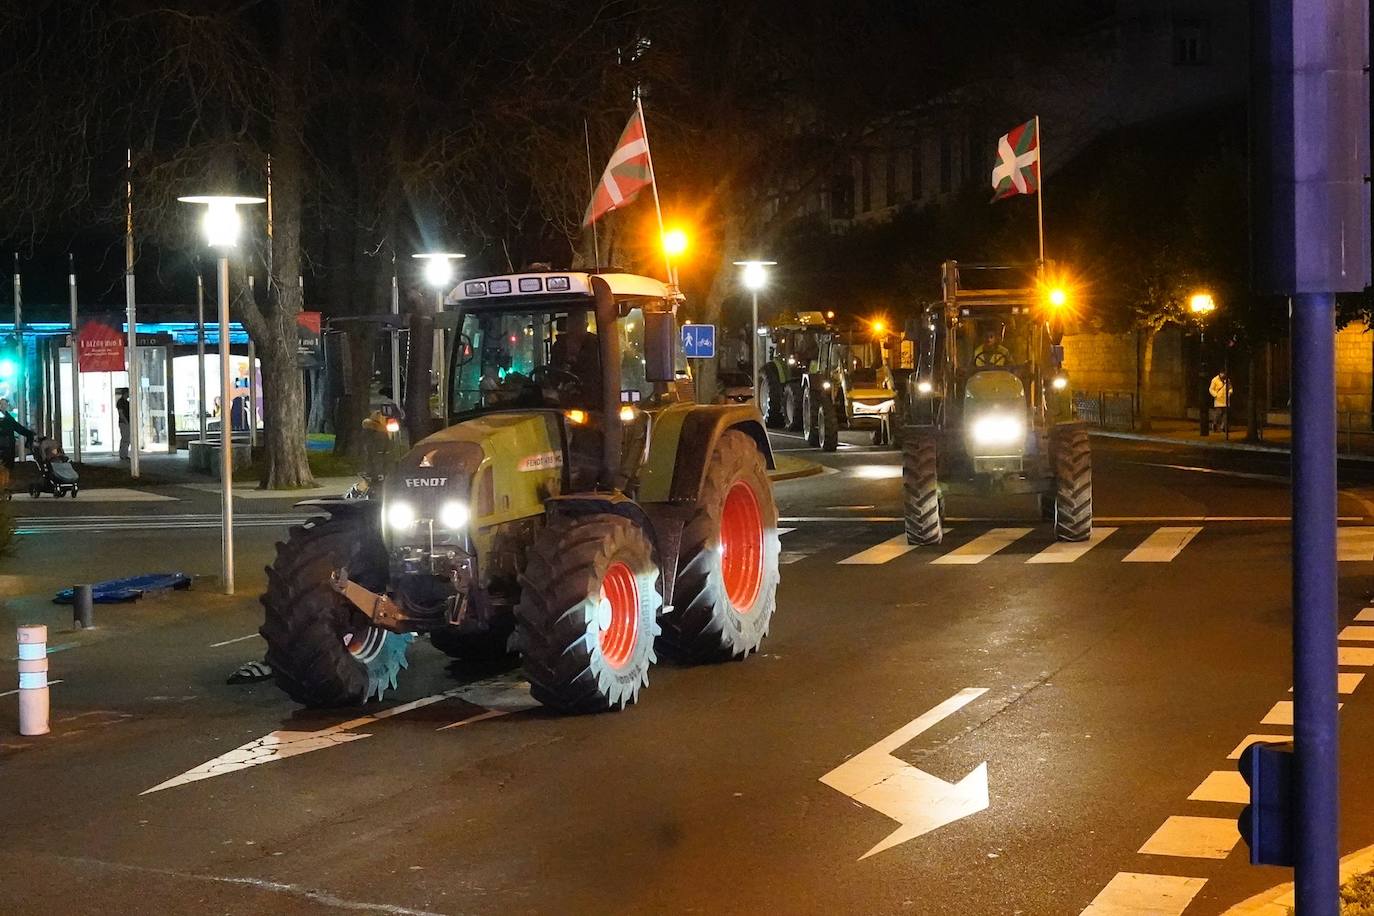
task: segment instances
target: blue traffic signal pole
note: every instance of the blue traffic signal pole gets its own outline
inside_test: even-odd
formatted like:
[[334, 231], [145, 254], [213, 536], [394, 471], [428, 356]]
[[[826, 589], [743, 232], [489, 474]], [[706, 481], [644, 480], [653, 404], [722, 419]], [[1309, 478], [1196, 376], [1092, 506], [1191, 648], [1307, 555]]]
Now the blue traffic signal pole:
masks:
[[1293, 354], [1292, 516], [1293, 544], [1294, 794], [1295, 901], [1302, 916], [1339, 916], [1338, 790], [1336, 408], [1334, 366], [1334, 293], [1310, 293], [1293, 296], [1291, 323]]

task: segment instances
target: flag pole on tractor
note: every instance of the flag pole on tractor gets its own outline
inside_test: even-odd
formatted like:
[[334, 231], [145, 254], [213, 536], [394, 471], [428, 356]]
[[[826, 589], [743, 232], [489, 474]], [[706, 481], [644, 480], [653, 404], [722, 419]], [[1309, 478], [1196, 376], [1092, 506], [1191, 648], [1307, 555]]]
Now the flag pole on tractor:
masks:
[[671, 260], [662, 243], [664, 231], [661, 208], [645, 126], [642, 104], [636, 92], [635, 109], [620, 137], [589, 203], [584, 218], [583, 227], [591, 226], [604, 215], [632, 203], [646, 186], [652, 188], [659, 230], [660, 248], [663, 252], [670, 285], [675, 283]]
[[1038, 269], [1043, 272], [1045, 257], [1043, 211], [1043, 188], [1040, 141], [1040, 118], [1036, 116], [999, 138], [997, 146], [997, 163], [993, 169], [991, 179], [994, 192], [993, 202], [1016, 195], [1035, 194], [1037, 198], [1037, 214], [1039, 249]]

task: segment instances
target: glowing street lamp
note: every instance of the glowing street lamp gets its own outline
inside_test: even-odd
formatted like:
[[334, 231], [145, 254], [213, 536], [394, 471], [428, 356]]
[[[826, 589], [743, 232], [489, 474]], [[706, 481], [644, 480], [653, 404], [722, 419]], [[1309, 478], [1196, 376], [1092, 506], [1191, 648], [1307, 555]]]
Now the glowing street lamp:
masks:
[[758, 292], [766, 285], [768, 277], [767, 267], [776, 266], [777, 261], [751, 259], [732, 262], [742, 268], [742, 281], [745, 287], [751, 291], [752, 301], [752, 374], [756, 405], [758, 401], [759, 369], [759, 342], [760, 330], [758, 318]]
[[[465, 258], [465, 254], [454, 252], [429, 252], [413, 254], [413, 258], [423, 261], [423, 275], [427, 284], [434, 288], [436, 295], [436, 317], [443, 312], [445, 295], [451, 288], [455, 272], [454, 261]], [[439, 407], [443, 425], [447, 426], [449, 401], [447, 387], [446, 335], [444, 330], [436, 326], [434, 333], [435, 375], [439, 393]], [[399, 396], [400, 391], [393, 391], [393, 397]]]
[[1189, 310], [1199, 323], [1199, 366], [1201, 394], [1199, 405], [1199, 434], [1206, 438], [1210, 433], [1211, 420], [1210, 415], [1211, 411], [1209, 401], [1211, 397], [1205, 361], [1205, 334], [1206, 320], [1216, 308], [1214, 297], [1207, 291], [1197, 291], [1189, 299]]
[[178, 198], [181, 202], [204, 205], [205, 209], [202, 225], [207, 244], [218, 251], [218, 303], [220, 382], [221, 386], [220, 433], [220, 467], [222, 514], [222, 582], [225, 594], [234, 594], [234, 569], [232, 517], [232, 450], [229, 306], [229, 250], [236, 247], [242, 224], [238, 206], [262, 204], [266, 201], [263, 197], [224, 195], [198, 195]]
[[1059, 309], [1068, 303], [1068, 294], [1062, 287], [1055, 287], [1050, 290], [1048, 294], [1048, 301], [1052, 308]]

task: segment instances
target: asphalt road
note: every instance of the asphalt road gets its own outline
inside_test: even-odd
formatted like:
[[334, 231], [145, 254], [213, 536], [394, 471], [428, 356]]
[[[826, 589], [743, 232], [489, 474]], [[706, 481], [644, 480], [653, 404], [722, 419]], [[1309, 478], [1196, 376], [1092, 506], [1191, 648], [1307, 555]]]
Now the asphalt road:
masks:
[[[897, 454], [855, 445], [823, 458], [828, 473], [775, 486], [785, 528], [779, 610], [763, 653], [738, 664], [656, 670], [638, 705], [618, 714], [564, 719], [531, 707], [514, 673], [461, 671], [420, 641], [397, 694], [359, 712], [302, 712], [269, 684], [225, 686], [230, 670], [261, 652], [256, 599], [273, 543], [297, 514], [286, 501], [240, 500], [239, 599], [217, 596], [210, 578], [177, 595], [123, 607], [97, 607], [97, 629], [76, 633], [50, 593], [69, 582], [171, 567], [212, 578], [219, 559], [214, 494], [169, 487], [166, 501], [130, 503], [15, 502], [24, 532], [16, 555], [0, 562], [1, 623], [49, 622], [54, 734], [38, 739], [17, 737], [13, 695], [0, 700], [0, 913], [703, 913], [1044, 914], [1117, 913], [1166, 892], [1182, 903], [1160, 912], [1212, 914], [1292, 875], [1250, 865], [1227, 828], [1236, 815], [1228, 756], [1247, 734], [1292, 734], [1281, 722], [1290, 681], [1286, 457], [1096, 439], [1097, 539], [1084, 551], [1056, 549], [1030, 502], [951, 500], [945, 545], [909, 551], [901, 541]], [[1374, 689], [1348, 677], [1343, 717], [1343, 851], [1374, 845], [1374, 782], [1360, 765], [1374, 743]], [[1374, 548], [1359, 527], [1374, 520], [1374, 465], [1341, 466], [1341, 623], [1366, 607]], [[865, 858], [906, 820], [913, 835]], [[1361, 675], [1372, 661], [1348, 651], [1343, 672]], [[1342, 646], [1374, 649], [1374, 630]], [[13, 684], [14, 661], [4, 661], [0, 677]], [[804, 445], [780, 435], [780, 450]]]

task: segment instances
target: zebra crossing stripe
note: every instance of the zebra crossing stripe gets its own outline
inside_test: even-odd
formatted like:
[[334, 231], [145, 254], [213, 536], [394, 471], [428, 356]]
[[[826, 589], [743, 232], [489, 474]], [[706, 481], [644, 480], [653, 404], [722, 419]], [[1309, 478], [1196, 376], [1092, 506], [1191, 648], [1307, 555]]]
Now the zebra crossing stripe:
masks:
[[932, 564], [957, 565], [970, 565], [980, 563], [1031, 532], [1032, 528], [994, 528], [953, 550], [932, 560]]
[[1338, 561], [1374, 561], [1374, 527], [1342, 527], [1337, 529], [1337, 539]]
[[913, 545], [908, 544], [905, 532], [839, 561], [839, 565], [878, 565], [887, 563], [915, 549]]
[[1093, 527], [1089, 540], [1080, 542], [1055, 542], [1036, 554], [1028, 558], [1026, 562], [1032, 564], [1059, 563], [1070, 563], [1079, 559], [1091, 549], [1099, 544], [1118, 529], [1114, 527]]
[[1082, 913], [1081, 916], [1178, 916], [1185, 911], [1206, 882], [1206, 878], [1125, 872], [1120, 872], [1112, 879]]
[[1124, 558], [1122, 562], [1171, 562], [1203, 528], [1195, 526], [1179, 527], [1166, 526], [1158, 529]]

